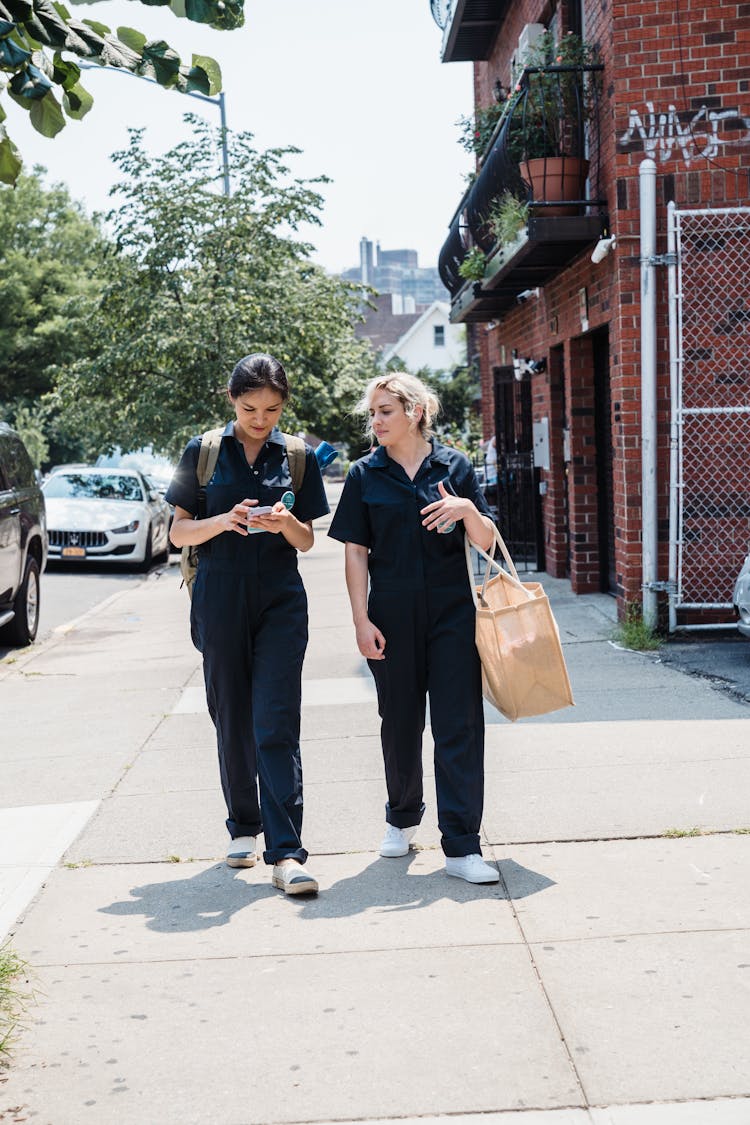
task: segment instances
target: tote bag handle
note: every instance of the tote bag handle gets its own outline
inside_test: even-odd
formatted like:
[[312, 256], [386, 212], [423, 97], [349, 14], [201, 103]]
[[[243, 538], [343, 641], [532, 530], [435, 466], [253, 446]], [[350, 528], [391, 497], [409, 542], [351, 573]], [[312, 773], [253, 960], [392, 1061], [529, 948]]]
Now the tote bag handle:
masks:
[[[495, 541], [492, 548], [493, 554], [491, 555], [469, 539], [469, 535], [465, 534], [465, 555], [470, 586], [475, 606], [479, 606], [479, 600], [486, 607], [485, 592], [493, 566], [498, 572], [503, 572], [506, 578], [529, 600], [534, 600], [534, 596], [527, 589], [521, 581], [507, 547], [496, 525], [493, 529]], [[485, 574], [479, 596], [475, 584], [471, 556], [472, 545], [482, 558], [486, 560]], [[494, 556], [495, 546], [499, 547], [509, 571], [505, 572]]]

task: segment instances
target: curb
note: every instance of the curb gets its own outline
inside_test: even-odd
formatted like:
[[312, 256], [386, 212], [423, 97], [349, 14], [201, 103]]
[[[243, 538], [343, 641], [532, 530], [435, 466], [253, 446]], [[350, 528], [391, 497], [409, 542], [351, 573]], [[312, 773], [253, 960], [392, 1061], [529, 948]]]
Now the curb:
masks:
[[21, 671], [37, 657], [60, 644], [68, 634], [127, 594], [138, 589], [149, 580], [149, 576], [145, 576], [133, 584], [110, 595], [82, 614], [68, 622], [53, 628], [49, 636], [40, 643], [30, 645], [20, 650], [21, 656], [15, 657], [10, 653], [0, 661], [0, 682], [6, 679], [14, 672]]

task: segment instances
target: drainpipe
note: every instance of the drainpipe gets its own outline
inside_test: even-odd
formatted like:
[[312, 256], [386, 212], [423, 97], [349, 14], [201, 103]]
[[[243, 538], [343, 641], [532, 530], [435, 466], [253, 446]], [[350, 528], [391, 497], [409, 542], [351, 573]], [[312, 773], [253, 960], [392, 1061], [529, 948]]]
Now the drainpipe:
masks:
[[657, 623], [657, 596], [655, 587], [658, 562], [658, 528], [656, 471], [657, 465], [656, 382], [656, 209], [656, 162], [645, 158], [639, 165], [640, 209], [641, 314], [641, 450], [642, 472], [641, 500], [642, 514], [642, 564], [643, 622], [653, 629]]
[[675, 202], [668, 203], [668, 226], [667, 239], [668, 273], [670, 374], [670, 471], [669, 524], [670, 529], [668, 582], [669, 596], [669, 634], [674, 633], [677, 626], [677, 614], [676, 610], [677, 592], [678, 539], [680, 533], [679, 525], [678, 458], [679, 447], [678, 436], [678, 415], [681, 405], [681, 359], [678, 355], [678, 316], [681, 320], [681, 313], [678, 309], [676, 251]]

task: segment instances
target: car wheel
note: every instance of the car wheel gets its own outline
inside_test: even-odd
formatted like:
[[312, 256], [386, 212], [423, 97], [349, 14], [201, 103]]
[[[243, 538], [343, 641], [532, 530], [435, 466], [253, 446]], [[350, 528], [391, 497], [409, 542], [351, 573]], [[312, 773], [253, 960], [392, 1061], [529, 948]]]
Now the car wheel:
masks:
[[154, 556], [156, 561], [161, 564], [168, 564], [169, 558], [170, 542], [168, 536], [168, 531], [165, 531], [164, 536], [164, 542], [162, 547], [156, 555]]
[[1, 632], [2, 639], [15, 646], [25, 646], [31, 644], [36, 638], [39, 621], [40, 599], [40, 575], [39, 566], [36, 559], [29, 555], [26, 564], [24, 578], [13, 602], [14, 617]]
[[153, 532], [153, 528], [150, 523], [147, 530], [144, 558], [140, 566], [140, 569], [145, 572], [149, 570], [152, 564], [153, 556], [153, 546], [152, 542]]

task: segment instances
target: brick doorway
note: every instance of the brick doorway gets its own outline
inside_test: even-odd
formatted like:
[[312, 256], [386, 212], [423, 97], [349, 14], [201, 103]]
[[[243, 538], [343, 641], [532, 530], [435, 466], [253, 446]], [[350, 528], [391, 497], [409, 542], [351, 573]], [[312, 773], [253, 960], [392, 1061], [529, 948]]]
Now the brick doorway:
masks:
[[597, 516], [599, 551], [599, 576], [601, 592], [617, 595], [617, 582], [615, 558], [614, 494], [613, 471], [612, 419], [609, 347], [609, 330], [605, 327], [591, 334], [592, 357], [594, 380], [594, 395], [597, 478]]
[[544, 569], [545, 563], [541, 510], [538, 484], [539, 472], [534, 468], [531, 378], [527, 375], [520, 381], [515, 378], [513, 365], [495, 367], [493, 371], [498, 479], [498, 521], [501, 533], [518, 568], [535, 571]]
[[575, 593], [602, 592], [616, 594], [614, 495], [611, 392], [610, 377], [609, 330], [605, 327], [570, 341], [570, 365], [566, 386], [566, 403], [569, 407], [570, 433], [570, 470], [568, 481], [571, 583]]

